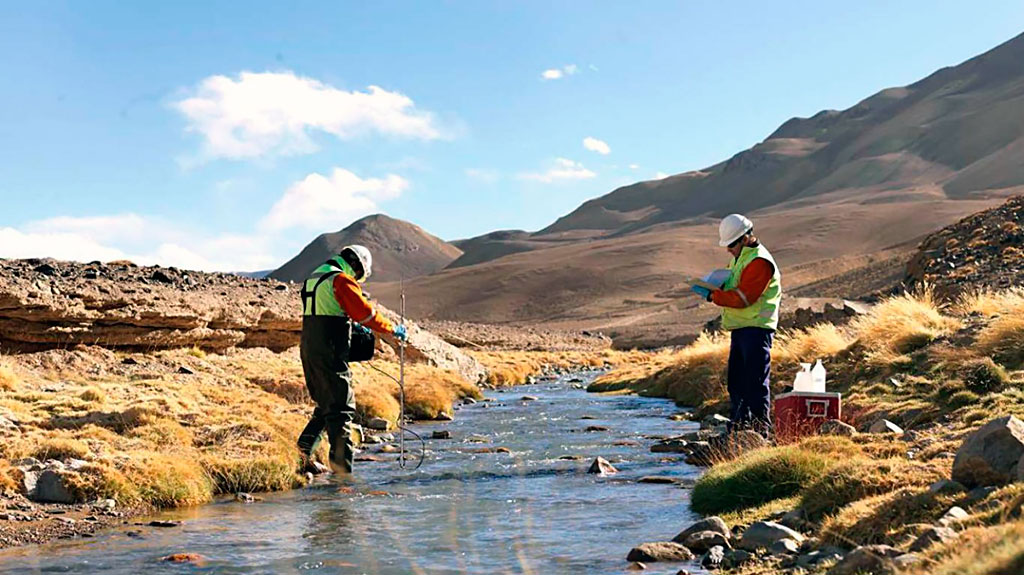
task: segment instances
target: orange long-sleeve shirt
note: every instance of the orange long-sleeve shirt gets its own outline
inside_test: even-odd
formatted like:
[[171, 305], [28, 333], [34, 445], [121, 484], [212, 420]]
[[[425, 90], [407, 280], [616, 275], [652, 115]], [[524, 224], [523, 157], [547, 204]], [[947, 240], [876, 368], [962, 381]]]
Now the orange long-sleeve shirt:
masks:
[[761, 258], [756, 258], [743, 269], [738, 286], [730, 290], [715, 290], [711, 295], [711, 301], [718, 306], [742, 309], [748, 307], [758, 300], [764, 292], [774, 273], [774, 268], [768, 260]]
[[334, 278], [332, 284], [334, 295], [339, 304], [351, 320], [358, 324], [365, 326], [380, 333], [391, 333], [394, 329], [392, 323], [378, 311], [376, 311], [372, 305], [365, 297], [359, 284], [351, 277], [344, 273], [337, 273]]

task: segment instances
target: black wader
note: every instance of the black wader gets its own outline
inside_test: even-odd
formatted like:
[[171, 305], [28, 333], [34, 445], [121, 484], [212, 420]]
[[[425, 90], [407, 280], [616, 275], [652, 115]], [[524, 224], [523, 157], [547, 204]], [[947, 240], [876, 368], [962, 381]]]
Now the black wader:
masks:
[[303, 316], [300, 353], [306, 385], [310, 395], [316, 405], [312, 416], [298, 440], [299, 448], [308, 456], [315, 448], [322, 432], [326, 429], [330, 445], [330, 460], [333, 466], [349, 474], [353, 465], [353, 445], [350, 432], [350, 424], [353, 420], [356, 408], [351, 375], [346, 359], [348, 355], [352, 326], [347, 317], [315, 316]]

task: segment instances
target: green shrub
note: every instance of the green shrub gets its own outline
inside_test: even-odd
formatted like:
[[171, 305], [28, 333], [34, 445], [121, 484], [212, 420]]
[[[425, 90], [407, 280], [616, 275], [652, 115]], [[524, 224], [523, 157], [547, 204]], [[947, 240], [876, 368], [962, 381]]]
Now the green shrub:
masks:
[[808, 485], [821, 477], [829, 467], [827, 455], [803, 449], [796, 445], [757, 450], [743, 455], [734, 461], [714, 466], [695, 484], [691, 498], [692, 510], [702, 514], [712, 514], [740, 510], [760, 505], [773, 500], [789, 497], [798, 494]]
[[1010, 379], [1005, 369], [988, 357], [967, 361], [961, 371], [965, 386], [971, 391], [978, 394], [984, 394], [1001, 391], [1010, 383]]

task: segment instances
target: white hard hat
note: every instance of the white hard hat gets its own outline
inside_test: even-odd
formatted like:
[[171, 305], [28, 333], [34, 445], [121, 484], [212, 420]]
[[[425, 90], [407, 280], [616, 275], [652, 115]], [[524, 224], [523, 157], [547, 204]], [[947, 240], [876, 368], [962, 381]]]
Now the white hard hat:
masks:
[[724, 247], [728, 246], [749, 232], [753, 230], [753, 223], [747, 218], [740, 214], [730, 214], [721, 220], [719, 229], [720, 237], [720, 246]]
[[372, 272], [372, 256], [370, 252], [365, 246], [359, 245], [349, 245], [342, 249], [341, 252], [349, 250], [356, 256], [362, 268], [363, 273], [361, 277], [355, 278], [357, 281], [364, 282], [369, 278]]

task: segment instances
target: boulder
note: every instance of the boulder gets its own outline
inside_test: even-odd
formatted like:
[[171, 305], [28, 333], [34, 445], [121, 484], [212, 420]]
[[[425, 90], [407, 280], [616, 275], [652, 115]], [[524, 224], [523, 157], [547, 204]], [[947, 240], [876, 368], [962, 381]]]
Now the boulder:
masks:
[[958, 539], [959, 534], [951, 528], [942, 526], [934, 526], [929, 528], [916, 539], [909, 549], [912, 552], [918, 552], [923, 551], [936, 544], [945, 544]]
[[939, 525], [946, 527], [967, 518], [969, 515], [964, 509], [958, 506], [954, 506], [947, 511], [938, 521]]
[[730, 549], [731, 545], [728, 537], [721, 533], [714, 531], [702, 531], [690, 535], [681, 543], [686, 547], [696, 554], [703, 554], [715, 547], [722, 547], [726, 549]]
[[671, 542], [652, 542], [643, 544], [630, 550], [627, 556], [628, 561], [642, 562], [675, 561], [687, 561], [693, 559], [694, 555], [685, 547], [679, 543]]
[[781, 524], [772, 522], [755, 522], [745, 530], [738, 546], [741, 549], [752, 551], [762, 548], [769, 549], [778, 541], [785, 539], [791, 539], [799, 544], [805, 539], [803, 535]]
[[597, 457], [592, 463], [587, 472], [589, 474], [605, 475], [617, 473], [618, 471], [612, 464], [602, 457]]
[[46, 469], [39, 476], [35, 488], [33, 496], [33, 500], [41, 502], [70, 504], [75, 502], [75, 497], [67, 485], [63, 476], [59, 472], [52, 469]]
[[828, 571], [828, 575], [860, 575], [866, 573], [877, 575], [892, 573], [894, 569], [892, 560], [902, 554], [898, 549], [885, 545], [858, 546]]
[[801, 509], [795, 509], [785, 513], [779, 520], [779, 523], [793, 530], [798, 530], [804, 527], [807, 523], [805, 510]]
[[673, 538], [673, 542], [682, 543], [691, 535], [702, 532], [712, 532], [719, 533], [729, 540], [733, 536], [724, 520], [717, 516], [713, 516], [698, 521], [690, 526]]
[[915, 553], [906, 553], [893, 559], [893, 564], [900, 573], [920, 564], [924, 560], [921, 556]]
[[833, 419], [823, 422], [819, 429], [819, 433], [823, 435], [827, 435], [851, 437], [857, 434], [856, 429], [852, 426], [836, 419]]
[[1024, 453], [1024, 421], [1012, 416], [1007, 416], [990, 421], [967, 437], [957, 452], [953, 465], [952, 479], [969, 488], [981, 486], [1002, 485], [1023, 478], [1018, 463]]
[[964, 486], [958, 482], [947, 479], [942, 479], [930, 485], [928, 490], [930, 494], [936, 495], [941, 494], [955, 494], [964, 492], [966, 490]]
[[539, 398], [535, 396], [529, 395], [525, 395], [521, 397], [521, 401], [537, 401]]
[[713, 570], [721, 567], [725, 554], [725, 547], [717, 546], [708, 550], [701, 559], [701, 565], [706, 569]]
[[18, 469], [20, 477], [18, 481], [18, 487], [22, 494], [30, 499], [34, 499], [40, 471], [35, 471], [28, 467]]
[[829, 562], [837, 563], [842, 560], [843, 556], [838, 550], [829, 548], [811, 551], [797, 558], [796, 564], [798, 567], [806, 569], [822, 563]]
[[903, 434], [904, 430], [894, 423], [886, 419], [881, 419], [874, 422], [869, 428], [869, 433], [880, 434]]
[[434, 430], [431, 435], [431, 439], [451, 439], [452, 435], [450, 430]]

